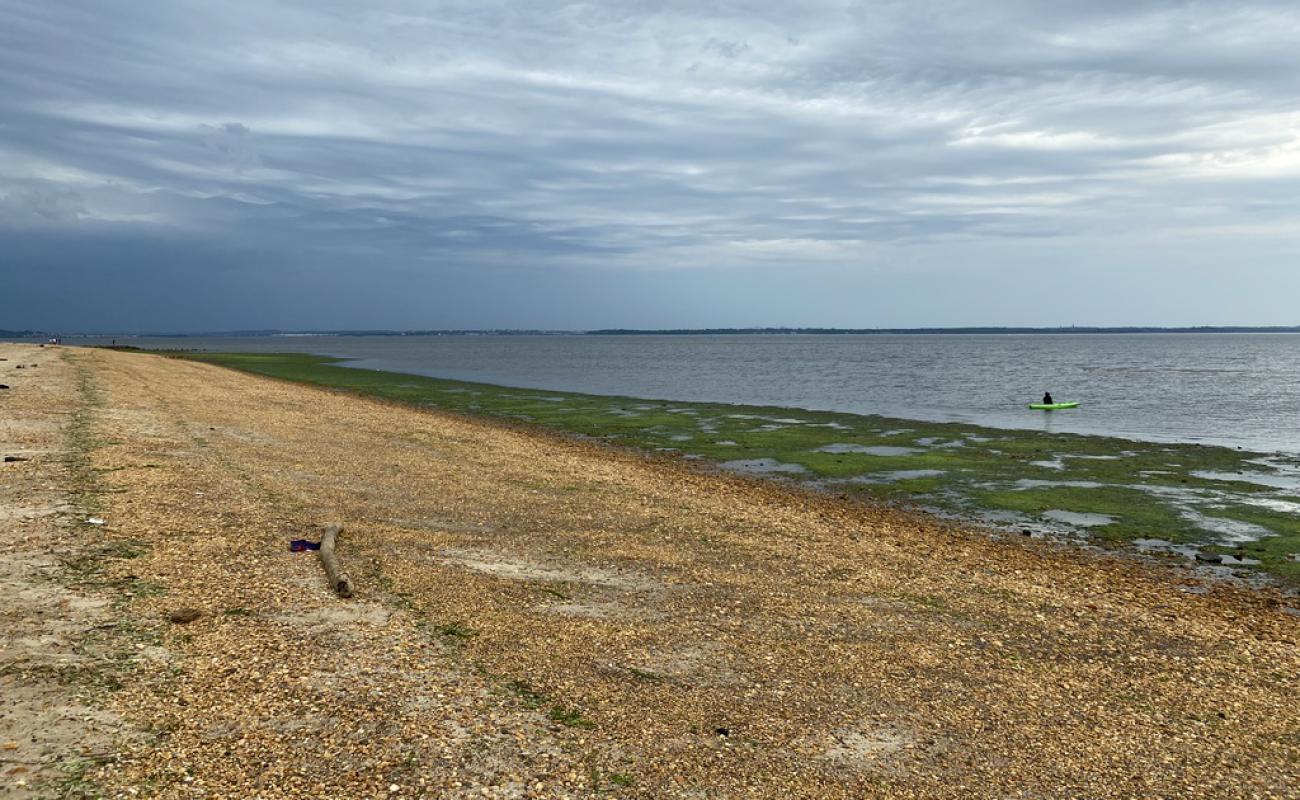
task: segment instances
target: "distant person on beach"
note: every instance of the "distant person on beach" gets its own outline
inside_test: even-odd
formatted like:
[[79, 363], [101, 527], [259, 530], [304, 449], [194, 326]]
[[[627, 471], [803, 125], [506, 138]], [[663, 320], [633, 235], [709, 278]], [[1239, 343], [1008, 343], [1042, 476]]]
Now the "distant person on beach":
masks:
[[1054, 404], [1054, 402], [1050, 393], [1051, 392], [1045, 392], [1042, 402], [1042, 404], [1046, 405], [1050, 405]]

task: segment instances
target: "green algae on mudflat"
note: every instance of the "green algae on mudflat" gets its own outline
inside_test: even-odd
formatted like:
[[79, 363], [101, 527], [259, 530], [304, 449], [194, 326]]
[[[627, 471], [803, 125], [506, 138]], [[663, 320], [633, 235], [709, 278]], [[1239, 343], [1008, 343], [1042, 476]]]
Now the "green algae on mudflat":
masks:
[[[1252, 483], [1249, 476], [1267, 469], [1263, 454], [1213, 446], [1140, 442], [1110, 437], [1006, 429], [786, 408], [657, 400], [515, 388], [340, 366], [342, 359], [300, 354], [262, 353], [186, 353], [182, 356], [271, 376], [455, 412], [503, 417], [649, 451], [669, 451], [761, 472], [853, 496], [906, 503], [972, 518], [1063, 530], [1062, 512], [1102, 516], [1110, 522], [1088, 526], [1087, 537], [1104, 546], [1151, 538], [1259, 560], [1261, 568], [1287, 584], [1300, 585], [1300, 514], [1300, 460], [1273, 457], [1272, 466], [1297, 471], [1296, 489]], [[1259, 533], [1258, 539], [1229, 535], [1210, 522], [1241, 522], [1241, 529]]]

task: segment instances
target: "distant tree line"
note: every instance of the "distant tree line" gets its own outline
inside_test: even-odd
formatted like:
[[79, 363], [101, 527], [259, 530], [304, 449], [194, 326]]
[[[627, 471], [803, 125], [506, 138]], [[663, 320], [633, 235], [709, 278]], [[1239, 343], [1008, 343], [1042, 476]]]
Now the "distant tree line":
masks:
[[[327, 335], [332, 336], [488, 336], [610, 335], [768, 335], [979, 334], [1098, 334], [1173, 333], [1300, 333], [1300, 326], [1206, 326], [1184, 327], [1134, 326], [1005, 327], [981, 326], [977, 327], [871, 328], [754, 327], [748, 328], [603, 329], [580, 331], [525, 329], [380, 330], [331, 330], [309, 331], [257, 330], [187, 333], [78, 333], [71, 336], [101, 336], [164, 338]], [[56, 335], [48, 332], [28, 330], [17, 331], [0, 329], [0, 338], [9, 339], [44, 337]]]
[[735, 334], [814, 335], [852, 334], [857, 335], [886, 334], [1077, 334], [1174, 333], [1300, 333], [1300, 326], [1207, 326], [1185, 327], [1130, 326], [1114, 327], [1086, 326], [1064, 327], [941, 327], [919, 328], [742, 328], [676, 329], [604, 329], [587, 331], [586, 335], [731, 335]]

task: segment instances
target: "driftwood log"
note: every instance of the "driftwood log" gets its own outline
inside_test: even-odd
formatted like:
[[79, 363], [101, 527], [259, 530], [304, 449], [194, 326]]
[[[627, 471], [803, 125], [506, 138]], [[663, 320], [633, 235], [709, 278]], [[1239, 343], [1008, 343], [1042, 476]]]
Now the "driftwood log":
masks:
[[347, 598], [352, 596], [353, 592], [352, 582], [348, 576], [340, 567], [335, 552], [336, 537], [343, 529], [342, 525], [336, 524], [329, 524], [324, 530], [319, 550], [319, 554], [331, 587], [340, 597]]

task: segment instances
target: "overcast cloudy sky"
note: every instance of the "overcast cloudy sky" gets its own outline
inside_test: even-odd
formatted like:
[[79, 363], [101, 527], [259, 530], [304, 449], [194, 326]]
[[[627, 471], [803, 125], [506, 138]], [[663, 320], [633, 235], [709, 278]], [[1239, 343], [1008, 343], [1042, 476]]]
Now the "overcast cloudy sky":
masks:
[[979, 1], [778, 2], [774, 0], [555, 3], [301, 0], [0, 0], [0, 328], [187, 330], [249, 328], [552, 328], [779, 325], [1154, 324], [1300, 323], [1300, 9], [1295, 2]]

